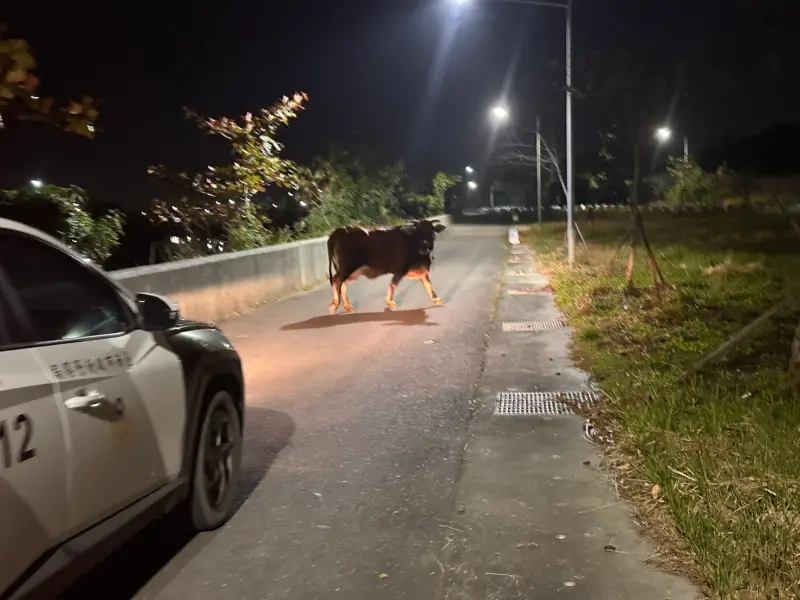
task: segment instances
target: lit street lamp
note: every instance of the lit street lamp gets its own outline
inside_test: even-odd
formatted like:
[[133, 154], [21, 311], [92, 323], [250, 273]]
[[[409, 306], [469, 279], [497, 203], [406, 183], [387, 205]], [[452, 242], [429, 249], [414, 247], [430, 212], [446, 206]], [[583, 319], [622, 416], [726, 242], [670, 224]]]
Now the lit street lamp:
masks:
[[30, 181], [30, 183], [34, 188], [38, 188], [42, 187], [43, 183], [41, 180], [37, 179], [34, 179]]
[[490, 113], [491, 117], [497, 124], [501, 124], [508, 121], [510, 114], [508, 110], [505, 106], [501, 105], [496, 105], [491, 109]]
[[478, 187], [477, 183], [473, 181], [469, 181], [467, 185], [470, 190], [474, 190]]
[[[659, 143], [663, 144], [667, 142], [671, 139], [672, 135], [672, 131], [669, 127], [663, 126], [656, 129], [655, 136]], [[688, 136], [684, 135], [683, 139], [684, 145], [684, 161], [688, 163]]]
[[467, 166], [465, 169], [465, 170], [467, 174], [471, 174], [475, 171], [474, 170], [471, 166]]
[[[572, 26], [572, 0], [553, 1], [549, 0], [495, 0], [514, 3], [565, 9], [566, 23], [566, 49], [565, 72], [566, 104], [566, 134], [567, 174], [566, 178], [567, 224], [567, 247], [568, 261], [570, 265], [574, 263], [575, 241], [575, 233], [573, 221], [574, 203], [574, 174], [572, 120]], [[466, 4], [475, 0], [449, 0], [452, 4], [461, 5]]]

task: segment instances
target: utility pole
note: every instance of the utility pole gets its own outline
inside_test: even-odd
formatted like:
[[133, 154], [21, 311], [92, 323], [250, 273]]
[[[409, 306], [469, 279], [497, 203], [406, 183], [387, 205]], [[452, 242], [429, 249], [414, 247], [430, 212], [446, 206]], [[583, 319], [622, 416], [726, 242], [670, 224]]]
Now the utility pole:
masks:
[[494, 184], [492, 184], [491, 183], [489, 193], [490, 191], [490, 207], [494, 209]]
[[537, 190], [537, 221], [540, 228], [542, 225], [542, 196], [541, 173], [541, 129], [540, 118], [537, 116], [536, 127], [536, 168]]
[[684, 162], [687, 163], [689, 162], [688, 138], [688, 137], [689, 136], [685, 135], [684, 136]]

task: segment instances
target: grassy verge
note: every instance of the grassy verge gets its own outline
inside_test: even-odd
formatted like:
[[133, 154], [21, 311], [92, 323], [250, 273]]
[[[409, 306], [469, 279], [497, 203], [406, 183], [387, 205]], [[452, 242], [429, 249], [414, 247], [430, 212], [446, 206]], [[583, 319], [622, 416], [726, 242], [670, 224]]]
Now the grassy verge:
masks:
[[657, 294], [650, 290], [649, 272], [641, 249], [634, 278], [641, 291], [626, 295], [624, 277], [627, 248], [620, 255], [610, 276], [605, 268], [628, 228], [627, 215], [598, 216], [593, 228], [588, 222], [579, 224], [589, 246], [578, 250], [577, 265], [570, 270], [563, 264], [563, 224], [548, 224], [540, 231], [533, 228], [522, 237], [538, 252], [543, 269], [549, 270], [559, 305], [568, 315], [575, 330], [575, 355], [611, 398], [595, 417], [613, 432], [618, 468], [623, 472], [628, 496], [636, 501], [652, 533], [663, 543], [674, 566], [691, 571], [717, 598], [800, 598], [800, 397], [790, 389], [787, 376], [790, 341], [799, 316], [796, 310], [783, 311], [736, 348], [721, 362], [707, 367], [694, 377], [679, 383], [678, 378], [699, 359], [789, 293], [800, 298], [800, 245], [783, 217], [742, 215], [704, 217], [651, 214], [644, 217], [648, 233], [666, 279], [677, 288]]

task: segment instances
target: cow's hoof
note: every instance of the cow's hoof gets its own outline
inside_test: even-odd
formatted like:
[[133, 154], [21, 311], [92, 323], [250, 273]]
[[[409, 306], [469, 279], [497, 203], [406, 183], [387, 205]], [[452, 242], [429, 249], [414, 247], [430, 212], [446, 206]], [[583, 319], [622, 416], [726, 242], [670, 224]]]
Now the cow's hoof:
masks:
[[338, 305], [332, 303], [329, 307], [329, 313], [332, 315], [336, 313], [338, 308]]
[[437, 306], [441, 306], [444, 305], [444, 301], [440, 298], [437, 298], [433, 299], [433, 304]]
[[387, 301], [386, 303], [386, 307], [390, 310], [394, 310], [398, 308], [398, 304], [396, 302], [392, 301]]
[[345, 310], [350, 313], [355, 312], [355, 307], [352, 305], [346, 304], [344, 307]]

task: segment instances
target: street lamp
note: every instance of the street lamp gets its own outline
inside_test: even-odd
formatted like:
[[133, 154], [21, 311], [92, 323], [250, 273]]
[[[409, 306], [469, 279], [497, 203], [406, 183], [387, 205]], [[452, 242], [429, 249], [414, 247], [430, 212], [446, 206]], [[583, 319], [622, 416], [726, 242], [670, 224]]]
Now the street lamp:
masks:
[[[671, 139], [672, 135], [672, 131], [669, 127], [663, 126], [656, 129], [655, 136], [659, 143], [666, 143]], [[684, 135], [683, 137], [684, 153], [684, 161], [688, 163], [688, 136]]]
[[34, 188], [38, 188], [42, 187], [43, 183], [41, 180], [37, 179], [32, 179], [31, 181], [30, 179], [30, 183]]
[[[566, 124], [567, 180], [566, 184], [567, 190], [567, 249], [569, 265], [574, 262], [575, 236], [573, 221], [574, 193], [573, 181], [574, 175], [572, 120], [572, 45], [571, 40], [572, 0], [557, 1], [543, 0], [494, 0], [514, 3], [565, 9], [566, 21], [566, 49], [565, 72], [566, 102]], [[466, 4], [475, 0], [448, 0], [453, 4], [459, 5]]]
[[469, 181], [467, 185], [470, 190], [474, 190], [478, 187], [477, 183], [473, 181]]
[[467, 166], [465, 169], [465, 170], [467, 174], [471, 174], [475, 171], [474, 170], [471, 166]]
[[504, 105], [498, 104], [493, 107], [490, 112], [491, 118], [498, 124], [508, 121], [510, 114], [508, 110]]

